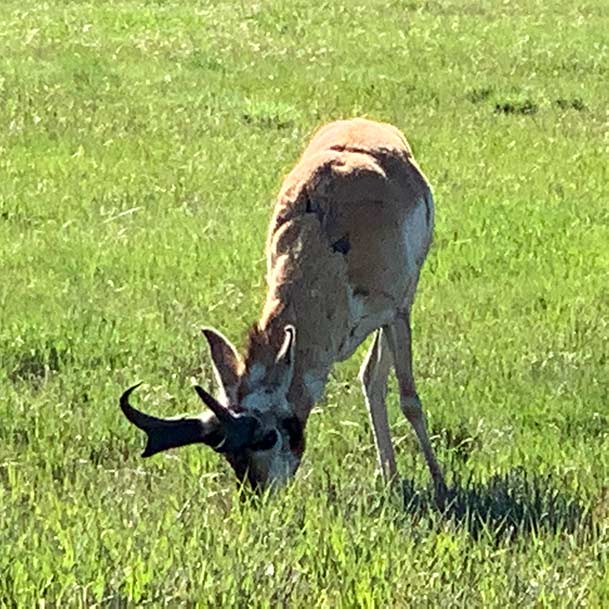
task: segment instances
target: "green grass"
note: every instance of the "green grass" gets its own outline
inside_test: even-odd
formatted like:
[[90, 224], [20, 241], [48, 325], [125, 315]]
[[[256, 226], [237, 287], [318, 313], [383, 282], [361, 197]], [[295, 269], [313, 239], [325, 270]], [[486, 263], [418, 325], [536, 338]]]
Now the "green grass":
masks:
[[[115, 1], [100, 2], [4, 0], [0, 9], [0, 551], [0, 607], [606, 607], [609, 603], [609, 223], [608, 193], [609, 11], [605, 0], [498, 1], [241, 2]], [[356, 375], [363, 352], [335, 370], [323, 404], [310, 419], [306, 459], [293, 485], [275, 497], [240, 501], [229, 470], [212, 451], [191, 447], [143, 462], [139, 457], [143, 438], [118, 413], [117, 396], [135, 380], [147, 381], [138, 398], [152, 412], [173, 414], [198, 408], [190, 378], [206, 383], [211, 370], [198, 327], [212, 324], [237, 341], [260, 311], [264, 295], [264, 238], [273, 195], [313, 129], [324, 121], [361, 114], [402, 127], [435, 189], [437, 216], [436, 241], [423, 274], [414, 313], [416, 371], [435, 446], [451, 485], [454, 508], [443, 517], [433, 509], [428, 473], [392, 390], [388, 403], [404, 481], [404, 496], [386, 493], [378, 479], [372, 438]]]

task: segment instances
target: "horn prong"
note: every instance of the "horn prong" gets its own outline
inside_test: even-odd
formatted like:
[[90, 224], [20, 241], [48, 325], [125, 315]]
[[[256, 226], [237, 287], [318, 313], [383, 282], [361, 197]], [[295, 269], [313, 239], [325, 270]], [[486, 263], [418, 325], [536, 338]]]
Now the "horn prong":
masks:
[[203, 402], [216, 416], [221, 422], [226, 423], [230, 422], [233, 418], [229, 410], [227, 409], [199, 385], [194, 385], [194, 389]]
[[225, 440], [214, 449], [218, 452], [228, 452], [240, 450], [250, 445], [254, 438], [256, 430], [259, 424], [256, 418], [243, 413], [237, 414], [225, 407], [206, 391], [201, 387], [195, 384], [194, 388], [201, 399], [212, 411], [223, 426], [225, 435]]

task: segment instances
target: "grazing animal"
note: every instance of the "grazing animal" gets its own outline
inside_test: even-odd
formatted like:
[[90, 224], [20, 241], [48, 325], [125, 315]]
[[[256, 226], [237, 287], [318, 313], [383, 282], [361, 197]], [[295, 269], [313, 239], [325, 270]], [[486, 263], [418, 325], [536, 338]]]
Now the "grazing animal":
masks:
[[175, 447], [202, 442], [225, 456], [240, 480], [248, 480], [255, 489], [284, 484], [296, 471], [303, 455], [305, 425], [315, 403], [322, 397], [333, 363], [349, 358], [369, 334], [375, 335], [360, 374], [382, 471], [387, 480], [396, 479], [397, 471], [385, 405], [387, 378], [392, 365], [398, 380], [401, 409], [413, 426], [434, 482], [437, 502], [443, 504], [447, 488], [430, 442], [421, 403], [415, 387], [412, 364], [410, 313], [421, 269], [432, 240], [434, 208], [430, 186], [415, 161], [409, 145], [398, 129], [390, 125], [359, 118], [334, 122], [320, 128], [283, 184], [274, 209], [266, 243], [268, 292], [260, 320], [250, 330], [246, 355], [243, 359], [227, 338], [214, 329], [204, 329], [220, 391], [216, 399], [199, 386], [194, 388], [210, 410], [195, 418], [161, 419], [144, 414], [129, 404], [130, 387], [119, 400], [126, 418], [149, 435], [144, 457]]

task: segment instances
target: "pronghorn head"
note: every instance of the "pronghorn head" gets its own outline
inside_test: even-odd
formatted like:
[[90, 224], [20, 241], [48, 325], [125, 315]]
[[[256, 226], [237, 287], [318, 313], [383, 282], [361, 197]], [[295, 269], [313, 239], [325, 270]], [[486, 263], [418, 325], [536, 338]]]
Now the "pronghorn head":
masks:
[[198, 385], [195, 390], [209, 410], [199, 416], [169, 419], [158, 418], [140, 412], [129, 403], [129, 396], [137, 385], [124, 392], [120, 400], [120, 406], [128, 420], [147, 434], [148, 440], [142, 456], [147, 457], [168, 449], [195, 443], [206, 444], [226, 457], [240, 481], [248, 481], [256, 489], [282, 485], [295, 473], [299, 465], [304, 447], [303, 425], [295, 415], [287, 396], [294, 372], [295, 342], [295, 328], [288, 325], [283, 331], [282, 341], [275, 348], [269, 340], [259, 340], [264, 334], [252, 333], [247, 361], [243, 361], [227, 338], [214, 329], [204, 329], [203, 333], [209, 344], [214, 370], [220, 391], [216, 399]]

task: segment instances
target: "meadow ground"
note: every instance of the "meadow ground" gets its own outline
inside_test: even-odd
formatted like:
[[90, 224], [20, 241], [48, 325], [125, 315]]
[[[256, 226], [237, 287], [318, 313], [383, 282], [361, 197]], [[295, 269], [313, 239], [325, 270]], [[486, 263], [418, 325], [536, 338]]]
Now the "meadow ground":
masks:
[[[0, 21], [0, 607], [609, 607], [609, 217], [608, 196], [609, 6], [605, 0], [428, 1], [309, 2], [56, 1], [2, 0]], [[388, 494], [378, 480], [371, 432], [356, 376], [363, 351], [335, 370], [324, 401], [310, 420], [306, 459], [293, 485], [276, 497], [240, 501], [227, 468], [212, 451], [193, 446], [143, 462], [139, 456], [143, 439], [120, 415], [116, 398], [132, 381], [146, 380], [137, 403], [164, 415], [199, 409], [190, 383], [210, 379], [210, 363], [197, 328], [213, 324], [237, 342], [260, 311], [264, 293], [262, 252], [272, 196], [316, 125], [353, 114], [385, 120], [403, 128], [436, 191], [437, 223], [435, 244], [423, 273], [414, 313], [416, 370], [434, 441], [452, 488], [453, 508], [443, 517], [434, 510], [425, 466], [392, 389], [388, 403], [404, 481], [404, 494]]]

